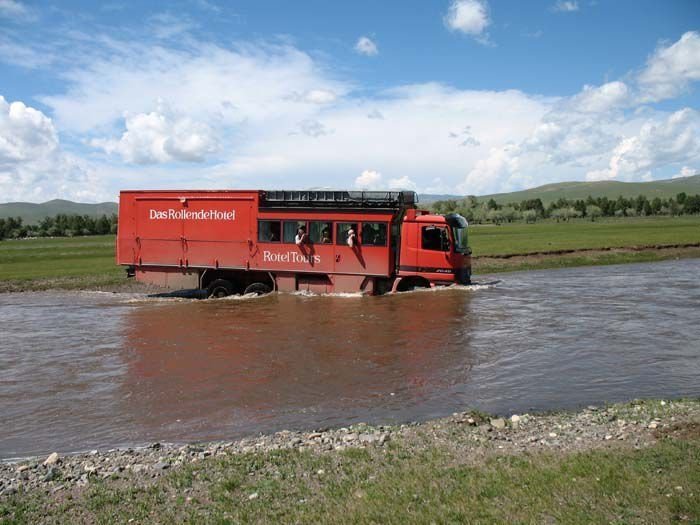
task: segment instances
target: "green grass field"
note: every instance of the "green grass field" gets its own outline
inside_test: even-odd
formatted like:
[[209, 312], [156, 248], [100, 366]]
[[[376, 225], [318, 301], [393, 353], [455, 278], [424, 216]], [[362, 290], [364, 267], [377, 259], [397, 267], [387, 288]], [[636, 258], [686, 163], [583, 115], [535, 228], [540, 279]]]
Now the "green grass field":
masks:
[[687, 217], [662, 217], [611, 219], [592, 222], [588, 220], [579, 220], [563, 223], [544, 221], [533, 224], [517, 223], [501, 225], [475, 225], [470, 227], [470, 242], [475, 256], [485, 256], [566, 250], [592, 249], [700, 243], [700, 217], [691, 216]]
[[[513, 261], [479, 264], [479, 257], [497, 256], [551, 251], [635, 247], [700, 243], [700, 217], [649, 218], [610, 219], [593, 222], [582, 220], [560, 223], [546, 221], [533, 224], [475, 225], [470, 228], [470, 242], [476, 259], [474, 264], [476, 273], [490, 273], [496, 271], [518, 270], [651, 261], [678, 257], [676, 252], [645, 251], [630, 253], [609, 253], [594, 255], [554, 256], [545, 260]], [[125, 282], [124, 269], [114, 264], [114, 235], [85, 237], [44, 239], [7, 240], [0, 242], [0, 291], [17, 290], [33, 290], [53, 288], [89, 288], [115, 286]], [[694, 251], [684, 256], [697, 256]]]
[[21, 289], [64, 288], [76, 288], [116, 284], [124, 280], [124, 272], [122, 268], [115, 265], [114, 250], [114, 235], [84, 237], [8, 240], [0, 242], [0, 291], [17, 287]]

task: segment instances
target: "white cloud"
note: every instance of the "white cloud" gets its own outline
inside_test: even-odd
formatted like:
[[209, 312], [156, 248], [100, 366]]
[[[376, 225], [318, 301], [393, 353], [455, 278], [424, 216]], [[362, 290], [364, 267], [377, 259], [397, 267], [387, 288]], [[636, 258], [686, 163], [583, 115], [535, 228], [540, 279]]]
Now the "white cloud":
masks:
[[[53, 125], [75, 144], [89, 144], [112, 155], [92, 155], [89, 165], [61, 153], [60, 170], [54, 172], [56, 181], [67, 180], [70, 169], [74, 180], [87, 180], [99, 172], [102, 186], [113, 198], [122, 187], [288, 187], [291, 172], [297, 187], [404, 187], [443, 193], [487, 193], [520, 189], [525, 186], [583, 178], [589, 174], [635, 181], [673, 167], [699, 165], [693, 149], [699, 133], [691, 115], [673, 128], [667, 112], [639, 105], [640, 84], [634, 74], [597, 86], [587, 85], [571, 97], [545, 97], [513, 90], [495, 91], [458, 89], [439, 83], [404, 85], [378, 91], [369, 90], [327, 68], [327, 63], [288, 44], [249, 43], [227, 48], [190, 38], [173, 47], [109, 40], [96, 42], [97, 51], [89, 57], [65, 60], [66, 91], [42, 100], [52, 109]], [[621, 146], [625, 138], [638, 137], [638, 143]], [[362, 175], [370, 166], [379, 178]], [[671, 135], [659, 131], [671, 125]], [[69, 184], [67, 192], [82, 184]], [[656, 130], [643, 132], [645, 124]]]
[[648, 60], [645, 68], [640, 74], [638, 79], [642, 92], [642, 101], [657, 101], [674, 97], [686, 90], [691, 82], [700, 81], [700, 34], [696, 31], [688, 31], [678, 41], [669, 46], [658, 48]]
[[408, 176], [402, 176], [404, 177], [390, 179], [388, 183], [389, 189], [396, 190], [417, 190], [417, 186], [415, 182], [411, 180]]
[[384, 183], [382, 174], [374, 170], [364, 170], [361, 175], [355, 179], [355, 186], [360, 189], [367, 190], [375, 190], [387, 188], [391, 190], [416, 190], [418, 185], [407, 176], [389, 179], [387, 183]]
[[629, 101], [630, 91], [628, 87], [624, 82], [618, 81], [614, 81], [598, 86], [585, 85], [582, 91], [571, 99], [571, 105], [580, 111], [595, 113], [601, 113], [617, 109], [624, 105]]
[[458, 144], [463, 147], [470, 146], [479, 146], [480, 142], [474, 137], [472, 133], [471, 126], [467, 125], [463, 129], [456, 131], [450, 131], [447, 136], [452, 139], [456, 139]]
[[[536, 184], [579, 179], [584, 175], [589, 180], [615, 179], [628, 180], [645, 180], [672, 164], [696, 162], [700, 151], [700, 129], [697, 111], [688, 108], [672, 113], [640, 107], [640, 93], [653, 87], [657, 95], [670, 96], [672, 92], [678, 93], [678, 86], [696, 79], [694, 71], [695, 57], [690, 57], [689, 49], [694, 49], [697, 34], [685, 34], [678, 42], [656, 52], [641, 75], [631, 78], [631, 85], [621, 81], [612, 81], [599, 86], [587, 85], [576, 95], [550, 102], [547, 110], [523, 140], [517, 140], [512, 137], [505, 144], [495, 145], [472, 165], [459, 189], [468, 193], [509, 191]], [[667, 88], [663, 75], [656, 76], [659, 70], [666, 71], [668, 78], [676, 79], [673, 89]]]
[[672, 176], [672, 179], [675, 179], [687, 177], [695, 175], [700, 174], [700, 170], [698, 169], [692, 168], [688, 166], [683, 166], [680, 171], [676, 174]]
[[204, 10], [213, 12], [218, 14], [221, 13], [221, 8], [213, 3], [206, 0], [196, 0], [195, 4]]
[[617, 142], [620, 129], [625, 120], [621, 113], [610, 111], [606, 113], [578, 111], [579, 106], [574, 97], [554, 104], [534, 128], [531, 134], [519, 146], [522, 154], [539, 154], [547, 162], [557, 165], [567, 164], [584, 165], [596, 160], [601, 154], [611, 149]]
[[15, 164], [30, 161], [35, 158], [51, 155], [58, 145], [58, 138], [51, 120], [41, 112], [18, 101], [9, 103], [0, 95], [0, 169], [8, 169]]
[[573, 111], [571, 101], [559, 102], [547, 112], [526, 139], [492, 147], [486, 156], [479, 159], [469, 171], [463, 184], [459, 186], [461, 192], [473, 194], [503, 192], [546, 183], [580, 179], [584, 175], [587, 180], [646, 180], [663, 167], [675, 164], [696, 162], [700, 157], [700, 117], [697, 111], [687, 108], [670, 114], [655, 112], [644, 118], [633, 115], [628, 117], [621, 113], [589, 113]]
[[466, 194], [475, 195], [486, 193], [498, 187], [501, 182], [508, 179], [515, 173], [517, 173], [520, 165], [519, 160], [520, 147], [512, 144], [504, 146], [492, 147], [489, 152], [488, 156], [477, 161], [473, 168], [469, 171], [465, 181], [459, 187], [460, 191]]
[[650, 120], [644, 123], [636, 135], [622, 138], [613, 151], [607, 168], [589, 171], [586, 175], [587, 180], [597, 180], [626, 179], [645, 174], [661, 166], [700, 159], [700, 113], [688, 107], [673, 113], [663, 120]]
[[579, 6], [577, 1], [573, 0], [559, 0], [552, 6], [552, 10], [556, 12], [574, 12], [579, 10]]
[[126, 130], [119, 139], [92, 139], [91, 145], [102, 149], [108, 153], [120, 155], [125, 162], [140, 164], [178, 161], [185, 162], [203, 162], [207, 155], [217, 152], [218, 146], [212, 130], [207, 124], [195, 121], [188, 117], [175, 117], [164, 112], [163, 107], [158, 110], [147, 114], [142, 113], [126, 117], [125, 122]]
[[453, 0], [449, 7], [447, 15], [445, 17], [445, 23], [450, 30], [457, 31], [473, 36], [477, 36], [482, 35], [490, 23], [487, 5], [485, 0]]
[[[305, 174], [297, 183], [304, 186], [326, 186], [330, 177], [336, 187], [351, 185], [355, 179], [349, 173], [361, 173], [368, 166], [386, 166], [387, 173], [400, 174], [422, 188], [439, 173], [443, 184], [456, 186], [467, 168], [492, 147], [509, 139], [523, 138], [547, 110], [547, 100], [514, 91], [495, 92], [458, 90], [439, 84], [406, 85], [361, 98], [349, 96], [355, 86], [339, 80], [304, 53], [288, 46], [247, 45], [231, 50], [209, 45], [197, 44], [185, 51], [152, 47], [113, 46], [116, 55], [94, 61], [68, 71], [69, 87], [65, 93], [42, 99], [53, 109], [58, 127], [113, 155], [108, 162], [118, 159], [144, 166], [176, 160], [208, 160], [218, 163], [186, 168], [191, 179], [185, 181], [222, 187], [235, 181], [235, 185], [272, 187], [288, 183], [290, 169]], [[174, 171], [181, 169], [173, 165], [168, 176], [150, 167], [141, 167], [143, 184], [174, 187]], [[468, 124], [476, 138], [463, 137], [470, 147], [461, 147], [447, 136], [450, 131], [463, 129]], [[203, 138], [186, 149], [175, 138], [194, 134]], [[509, 126], [501, 126], [502, 114], [509, 115]], [[124, 181], [113, 180], [110, 184], [114, 192]], [[167, 111], [154, 110], [160, 98]], [[111, 166], [101, 166], [106, 174], [116, 172]], [[214, 156], [212, 143], [220, 145]], [[174, 122], [186, 122], [176, 129]]]
[[364, 170], [355, 180], [355, 186], [360, 189], [367, 190], [373, 189], [377, 189], [381, 188], [382, 184], [382, 175], [378, 172], [374, 170]]
[[330, 129], [321, 122], [315, 119], [305, 119], [299, 123], [299, 129], [301, 132], [303, 134], [310, 137], [317, 138], [326, 135], [332, 134], [334, 130]]
[[30, 15], [29, 9], [22, 3], [15, 0], [0, 0], [0, 16], [11, 18], [24, 18]]
[[185, 15], [173, 15], [172, 13], [164, 12], [153, 15], [149, 19], [149, 32], [158, 39], [166, 40], [176, 37], [181, 38], [197, 26], [195, 23]]
[[456, 189], [452, 186], [447, 184], [443, 181], [441, 177], [435, 177], [429, 182], [427, 186], [423, 187], [423, 193], [432, 194], [454, 194]]
[[376, 43], [368, 37], [362, 35], [357, 41], [354, 47], [355, 51], [360, 54], [367, 56], [376, 56], [378, 53], [378, 49]]
[[[283, 178], [285, 171], [303, 172], [308, 178], [308, 186], [324, 186], [332, 179], [337, 187], [346, 186], [354, 181], [347, 173], [361, 173], [371, 166], [379, 172], [395, 174], [400, 187], [405, 176], [421, 190], [439, 175], [445, 185], [451, 184], [453, 189], [464, 176], [465, 171], [493, 146], [504, 143], [510, 137], [525, 138], [546, 111], [546, 103], [516, 91], [498, 92], [462, 91], [438, 84], [422, 84], [389, 90], [370, 100], [349, 100], [338, 106], [320, 109], [319, 118], [334, 133], [319, 136], [312, 142], [302, 134], [274, 133], [266, 132], [257, 140], [242, 145], [238, 155], [243, 154], [249, 159], [266, 158], [273, 154], [287, 160], [284, 167], [269, 166], [260, 170], [256, 181], [264, 180], [271, 185]], [[459, 143], [449, 137], [449, 131], [464, 129], [467, 122], [479, 140], [479, 146], [459, 147]], [[380, 111], [384, 119], [368, 119], [367, 115], [374, 110]], [[245, 178], [249, 175], [232, 164], [230, 171]], [[500, 115], [509, 115], [509, 126], [498, 125]]]
[[328, 90], [319, 89], [315, 89], [307, 92], [304, 97], [304, 100], [311, 103], [320, 104], [327, 104], [335, 101], [337, 97], [332, 91]]
[[116, 43], [109, 55], [93, 59], [66, 71], [69, 88], [65, 93], [41, 98], [52, 109], [58, 125], [63, 129], [79, 133], [95, 132], [100, 130], [113, 131], [125, 112], [131, 114], [148, 113], [160, 100], [178, 114], [189, 116], [196, 121], [209, 123], [212, 127], [224, 128], [241, 124], [279, 126], [283, 123], [291, 128], [294, 123], [313, 116], [317, 110], [313, 106], [329, 102], [332, 97], [340, 97], [350, 89], [346, 83], [338, 81], [328, 74], [308, 55], [288, 45], [240, 45], [234, 49], [196, 42], [181, 50], [157, 46], [147, 47]]
[[13, 42], [7, 39], [0, 37], [0, 61], [28, 69], [36, 69], [47, 66], [53, 63], [56, 58], [51, 50], [41, 49], [37, 49]]
[[86, 200], [95, 200], [105, 195], [105, 191], [98, 186], [95, 173], [90, 171], [83, 161], [62, 151], [59, 145], [58, 136], [51, 120], [39, 110], [27, 106], [19, 101], [9, 103], [0, 95], [0, 193], [3, 201], [20, 200], [42, 201], [60, 196]]

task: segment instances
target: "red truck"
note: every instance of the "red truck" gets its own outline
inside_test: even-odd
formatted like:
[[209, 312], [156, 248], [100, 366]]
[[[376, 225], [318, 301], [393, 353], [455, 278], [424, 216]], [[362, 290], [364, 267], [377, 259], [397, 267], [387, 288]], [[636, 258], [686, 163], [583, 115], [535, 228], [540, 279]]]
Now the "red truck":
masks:
[[305, 290], [318, 293], [343, 292], [383, 293], [438, 285], [469, 284], [471, 272], [471, 251], [467, 243], [467, 221], [458, 214], [436, 215], [418, 209], [415, 192], [304, 191], [222, 190], [218, 191], [147, 190], [120, 192], [118, 234], [116, 242], [116, 262], [127, 267], [127, 274], [139, 280], [172, 289], [196, 288], [206, 290], [208, 296]]

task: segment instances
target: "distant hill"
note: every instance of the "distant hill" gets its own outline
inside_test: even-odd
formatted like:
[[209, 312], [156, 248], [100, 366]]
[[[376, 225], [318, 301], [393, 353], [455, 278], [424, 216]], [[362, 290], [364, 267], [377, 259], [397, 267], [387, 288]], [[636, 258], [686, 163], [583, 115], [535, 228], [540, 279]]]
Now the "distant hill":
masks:
[[436, 201], [454, 199], [459, 199], [463, 198], [463, 196], [451, 194], [418, 194], [418, 200], [419, 204], [428, 204], [432, 203]]
[[[684, 192], [690, 195], [700, 194], [700, 174], [688, 177], [648, 182], [597, 181], [593, 182], [568, 182], [549, 184], [530, 189], [515, 192], [478, 196], [480, 201], [492, 198], [500, 204], [505, 204], [529, 199], [540, 198], [545, 205], [560, 198], [573, 200], [594, 197], [606, 197], [614, 199], [621, 195], [627, 198], [645, 195], [651, 199], [655, 197], [665, 198], [674, 197], [679, 193]], [[88, 204], [56, 199], [41, 204], [20, 202], [0, 203], [0, 218], [21, 216], [26, 224], [33, 224], [47, 216], [54, 216], [59, 213], [95, 216], [117, 214], [117, 203], [107, 202], [95, 204]], [[463, 196], [447, 194], [419, 194], [419, 204], [426, 205], [439, 200], [459, 199]]]
[[33, 224], [38, 222], [46, 216], [54, 216], [58, 214], [71, 214], [86, 215], [94, 217], [98, 217], [104, 214], [108, 216], [117, 212], [117, 203], [109, 202], [94, 204], [78, 203], [60, 199], [56, 199], [40, 204], [34, 203], [20, 202], [0, 203], [0, 218], [15, 217], [20, 216], [26, 224]]
[[684, 192], [688, 194], [700, 194], [700, 174], [688, 177], [647, 182], [630, 182], [608, 181], [582, 182], [568, 182], [549, 184], [526, 190], [514, 192], [479, 196], [480, 201], [492, 198], [500, 204], [505, 204], [529, 199], [540, 198], [545, 205], [562, 197], [571, 200], [586, 199], [589, 195], [593, 197], [606, 197], [614, 199], [620, 196], [628, 198], [644, 195], [651, 199], [655, 197], [665, 198], [674, 197], [679, 193]]

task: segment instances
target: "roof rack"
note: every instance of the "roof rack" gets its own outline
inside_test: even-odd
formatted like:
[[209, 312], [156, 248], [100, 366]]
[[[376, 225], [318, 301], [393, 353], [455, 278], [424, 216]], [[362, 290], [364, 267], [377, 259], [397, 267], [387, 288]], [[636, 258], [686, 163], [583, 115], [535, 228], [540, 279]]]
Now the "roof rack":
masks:
[[262, 192], [260, 207], [301, 207], [305, 208], [314, 207], [361, 208], [399, 209], [409, 207], [415, 207], [417, 200], [416, 192], [410, 191], [337, 191], [315, 190], [292, 191], [278, 190]]

